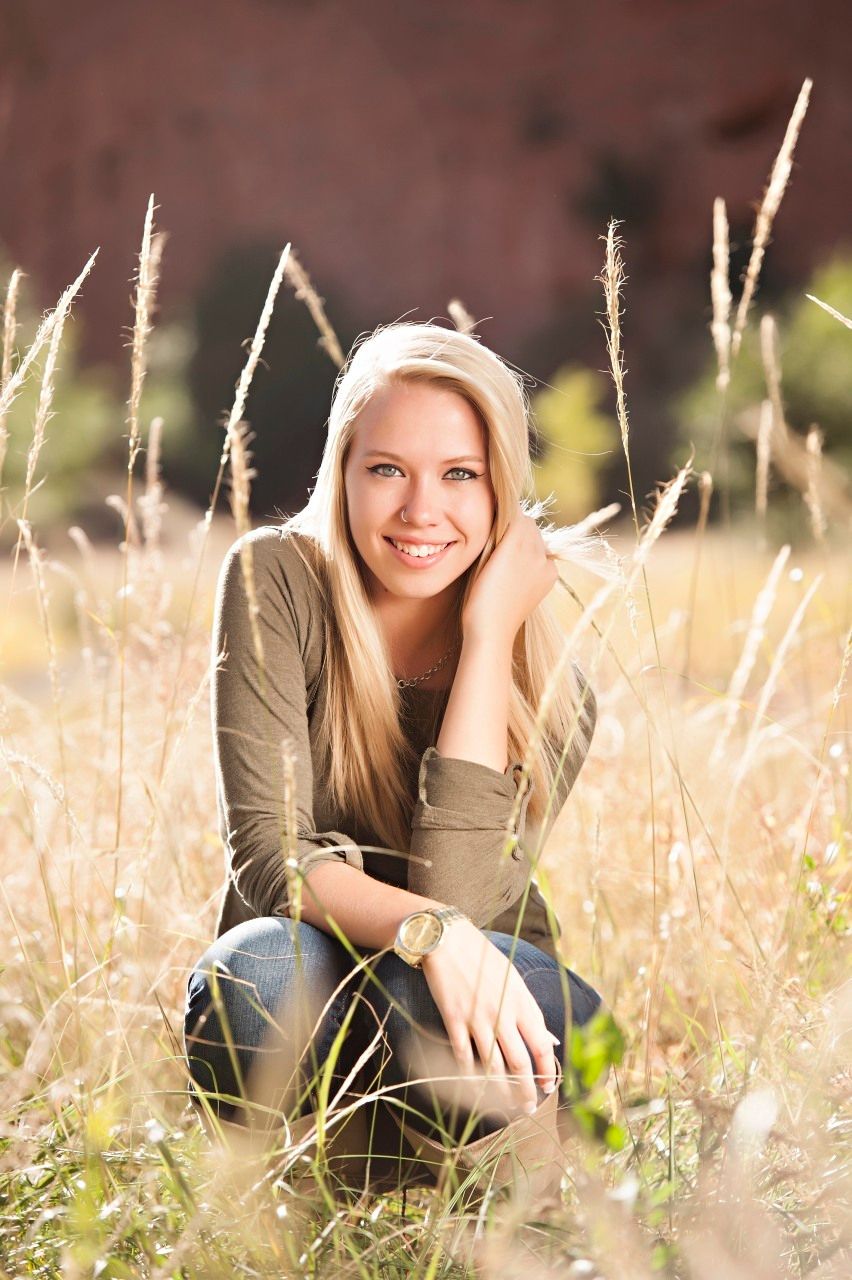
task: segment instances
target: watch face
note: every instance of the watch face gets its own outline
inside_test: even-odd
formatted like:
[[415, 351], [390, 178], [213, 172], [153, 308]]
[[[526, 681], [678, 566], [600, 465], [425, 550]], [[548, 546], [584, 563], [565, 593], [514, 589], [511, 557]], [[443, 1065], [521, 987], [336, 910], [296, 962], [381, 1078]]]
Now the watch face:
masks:
[[439, 940], [443, 931], [441, 921], [429, 912], [418, 912], [405, 921], [401, 930], [401, 940], [404, 946], [416, 953], [424, 954], [433, 948]]

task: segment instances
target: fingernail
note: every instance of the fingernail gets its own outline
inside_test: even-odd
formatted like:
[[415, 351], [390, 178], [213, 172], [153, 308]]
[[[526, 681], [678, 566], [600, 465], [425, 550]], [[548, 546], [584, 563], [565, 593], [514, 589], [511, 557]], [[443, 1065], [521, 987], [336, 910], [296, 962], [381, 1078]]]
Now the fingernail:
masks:
[[561, 1043], [560, 1037], [555, 1035], [552, 1033], [548, 1033], [555, 1045]]
[[536, 1111], [537, 1107], [537, 1102], [531, 1102], [525, 1105], [525, 1109], [526, 1113], [532, 1115]]
[[546, 1094], [552, 1093], [555, 1088], [555, 1082], [551, 1082], [542, 1086], [542, 1091]]

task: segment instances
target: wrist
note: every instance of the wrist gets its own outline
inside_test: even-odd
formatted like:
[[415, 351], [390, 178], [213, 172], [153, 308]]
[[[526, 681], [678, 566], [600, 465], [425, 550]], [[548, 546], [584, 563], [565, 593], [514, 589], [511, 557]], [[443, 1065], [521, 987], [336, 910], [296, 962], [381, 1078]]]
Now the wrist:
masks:
[[462, 655], [473, 650], [478, 654], [483, 652], [511, 658], [518, 629], [513, 630], [504, 623], [471, 621], [463, 624], [462, 645]]
[[424, 965], [434, 957], [440, 953], [445, 945], [448, 937], [468, 926], [476, 928], [471, 919], [464, 915], [460, 915], [444, 922], [444, 929], [438, 945], [434, 950], [424, 955], [420, 965]]

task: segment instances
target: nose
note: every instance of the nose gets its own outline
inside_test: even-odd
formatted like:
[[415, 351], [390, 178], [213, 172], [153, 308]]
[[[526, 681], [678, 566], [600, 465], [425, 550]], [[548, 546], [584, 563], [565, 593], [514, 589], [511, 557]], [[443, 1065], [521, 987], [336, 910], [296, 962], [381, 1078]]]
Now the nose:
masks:
[[412, 481], [408, 489], [406, 499], [401, 509], [405, 514], [405, 523], [410, 526], [425, 527], [438, 522], [439, 500], [427, 476], [419, 481]]

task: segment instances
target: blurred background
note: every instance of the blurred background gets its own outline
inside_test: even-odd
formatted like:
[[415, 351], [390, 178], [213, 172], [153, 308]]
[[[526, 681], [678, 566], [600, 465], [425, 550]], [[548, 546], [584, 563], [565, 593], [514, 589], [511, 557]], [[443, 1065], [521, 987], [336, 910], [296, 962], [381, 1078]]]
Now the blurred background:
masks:
[[[180, 1033], [187, 972], [211, 941], [226, 861], [211, 744], [212, 635], [217, 572], [242, 520], [228, 510], [233, 467], [217, 486], [227, 416], [280, 254], [288, 240], [324, 302], [344, 353], [359, 335], [400, 318], [452, 323], [458, 298], [483, 341], [525, 374], [533, 405], [537, 492], [568, 522], [616, 499], [623, 512], [604, 532], [626, 575], [606, 593], [595, 575], [572, 564], [557, 596], [567, 642], [595, 692], [599, 716], [588, 760], [535, 871], [562, 927], [561, 956], [602, 994], [625, 1036], [572, 1036], [573, 1065], [614, 1064], [607, 1095], [574, 1112], [593, 1139], [573, 1156], [563, 1215], [513, 1238], [514, 1214], [495, 1218], [478, 1276], [584, 1275], [634, 1280], [848, 1280], [850, 917], [852, 331], [806, 295], [852, 318], [852, 8], [848, 0], [455, 0], [146, 0], [0, 0], [0, 307], [16, 268], [22, 272], [15, 337], [0, 382], [7, 387], [46, 313], [99, 249], [64, 327], [44, 438], [46, 343], [0, 431], [0, 572], [0, 1277], [113, 1280], [161, 1277], [450, 1275], [438, 1251], [447, 1214], [429, 1199], [330, 1215], [311, 1242], [291, 1244], [298, 1205], [280, 1178], [220, 1159], [189, 1109]], [[305, 303], [285, 279], [248, 396], [254, 524], [303, 507], [320, 463], [336, 371]], [[811, 94], [728, 391], [717, 390], [710, 284], [714, 199], [724, 199], [731, 231], [730, 291], [738, 304], [759, 206], [805, 80]], [[142, 455], [128, 477], [128, 413], [136, 277], [150, 193], [163, 252], [140, 414]], [[623, 340], [631, 470], [628, 477], [603, 326], [605, 238], [611, 218], [624, 240]], [[635, 548], [650, 493], [694, 452], [695, 478], [658, 507], [680, 526]], [[771, 409], [759, 338], [774, 322], [781, 375]]]
[[[43, 539], [73, 518], [94, 538], [116, 535], [120, 516], [103, 503], [125, 472], [133, 282], [148, 196], [156, 195], [156, 226], [167, 233], [142, 420], [163, 416], [163, 470], [172, 506], [207, 507], [222, 446], [222, 424], [280, 251], [288, 239], [317, 287], [345, 352], [358, 334], [399, 318], [449, 320], [448, 302], [458, 297], [475, 319], [481, 339], [528, 375], [538, 431], [539, 486], [566, 520], [623, 495], [626, 478], [601, 327], [603, 242], [609, 217], [621, 219], [626, 272], [624, 335], [634, 480], [640, 499], [696, 447], [696, 468], [709, 465], [709, 443], [718, 415], [709, 287], [714, 196], [725, 198], [731, 233], [731, 283], [736, 303], [761, 196], [804, 77], [815, 81], [793, 169], [760, 277], [757, 306], [778, 319], [788, 424], [799, 433], [818, 423], [828, 464], [852, 461], [850, 334], [804, 296], [813, 292], [847, 315], [852, 311], [852, 104], [847, 67], [852, 14], [847, 0], [715, 0], [576, 3], [504, 0], [342, 3], [338, 0], [150, 0], [145, 6], [93, 0], [5, 0], [0, 49], [0, 262], [3, 289], [14, 266], [23, 269], [18, 349], [98, 245], [98, 258], [66, 325], [55, 405], [39, 467], [50, 479], [32, 498], [29, 512]], [[283, 287], [247, 406], [255, 465], [251, 513], [258, 522], [301, 508], [320, 462], [335, 371], [304, 304]], [[730, 394], [734, 502], [752, 503], [754, 446], [746, 428], [764, 391], [753, 315]], [[14, 405], [3, 481], [10, 501], [24, 480], [38, 380]], [[776, 477], [770, 515], [786, 538], [807, 527], [802, 505]], [[688, 496], [679, 518], [695, 518], [694, 496]]]

